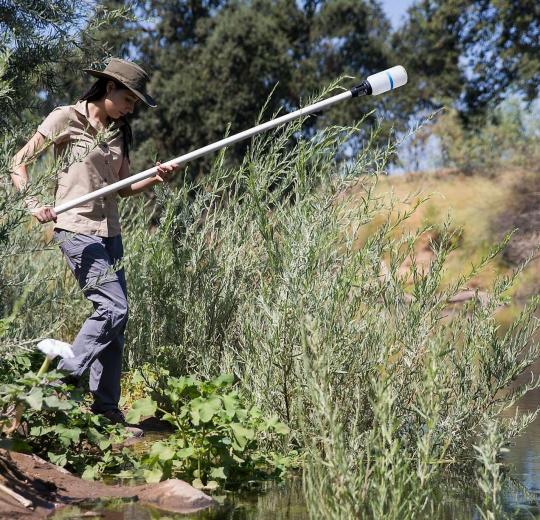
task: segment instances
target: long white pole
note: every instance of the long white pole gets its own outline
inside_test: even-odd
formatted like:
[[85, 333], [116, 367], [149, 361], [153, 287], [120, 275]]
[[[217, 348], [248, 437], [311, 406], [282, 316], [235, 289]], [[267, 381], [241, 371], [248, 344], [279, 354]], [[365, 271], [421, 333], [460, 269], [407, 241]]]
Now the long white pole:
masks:
[[[234, 144], [303, 116], [321, 111], [335, 104], [350, 98], [370, 94], [376, 95], [401, 86], [407, 82], [407, 75], [404, 68], [399, 65], [387, 70], [368, 77], [362, 84], [350, 90], [282, 116], [206, 146], [165, 162], [163, 165], [171, 165], [178, 166], [209, 154], [223, 148]], [[158, 171], [156, 166], [55, 207], [55, 213], [59, 214], [92, 200], [110, 193], [115, 192], [138, 181], [154, 176]]]

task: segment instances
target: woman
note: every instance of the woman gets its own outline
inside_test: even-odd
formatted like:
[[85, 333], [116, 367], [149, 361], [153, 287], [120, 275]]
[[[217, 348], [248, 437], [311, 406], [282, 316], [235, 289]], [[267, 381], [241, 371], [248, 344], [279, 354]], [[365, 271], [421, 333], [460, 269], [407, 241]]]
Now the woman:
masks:
[[[127, 424], [118, 406], [120, 395], [120, 381], [125, 328], [128, 317], [128, 306], [124, 269], [114, 270], [114, 264], [122, 259], [123, 250], [116, 194], [110, 194], [67, 211], [57, 216], [51, 206], [41, 206], [35, 198], [26, 199], [27, 205], [40, 223], [55, 221], [54, 237], [86, 297], [94, 305], [94, 312], [85, 322], [71, 346], [76, 357], [59, 361], [58, 369], [66, 374], [65, 382], [76, 384], [86, 370], [90, 368], [90, 390], [94, 398], [92, 411], [103, 415], [114, 423]], [[48, 145], [53, 144], [56, 158], [71, 156], [58, 176], [55, 199], [57, 205], [129, 176], [129, 148], [131, 144], [131, 130], [125, 118], [141, 100], [150, 107], [156, 107], [153, 98], [144, 91], [148, 78], [144, 70], [134, 63], [112, 57], [103, 71], [84, 69], [89, 74], [99, 78], [75, 105], [57, 107], [51, 112], [38, 128], [36, 133], [15, 156], [12, 179], [17, 189], [24, 190], [28, 183], [26, 159], [42, 152]], [[158, 172], [155, 176], [135, 183], [118, 191], [119, 196], [125, 197], [137, 194], [164, 180], [176, 167], [162, 166], [158, 165]], [[133, 434], [141, 435], [142, 431], [132, 427]]]

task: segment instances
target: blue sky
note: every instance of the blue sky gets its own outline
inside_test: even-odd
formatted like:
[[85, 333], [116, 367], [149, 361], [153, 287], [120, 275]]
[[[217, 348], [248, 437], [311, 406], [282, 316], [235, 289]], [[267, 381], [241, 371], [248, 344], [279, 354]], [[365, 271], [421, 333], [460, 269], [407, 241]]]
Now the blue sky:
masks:
[[386, 12], [388, 17], [390, 20], [394, 29], [395, 29], [399, 26], [403, 16], [404, 16], [408, 7], [413, 4], [414, 0], [381, 0], [382, 5]]

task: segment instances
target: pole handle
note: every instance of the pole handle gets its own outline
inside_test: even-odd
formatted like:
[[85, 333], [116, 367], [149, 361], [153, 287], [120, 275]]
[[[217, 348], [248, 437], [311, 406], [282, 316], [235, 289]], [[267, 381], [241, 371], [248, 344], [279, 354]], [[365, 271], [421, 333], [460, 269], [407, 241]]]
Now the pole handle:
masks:
[[[244, 131], [163, 163], [163, 165], [170, 165], [179, 166], [241, 141], [249, 138], [303, 116], [318, 112], [346, 99], [367, 95], [377, 95], [406, 84], [408, 75], [402, 66], [396, 66], [368, 77], [365, 81], [349, 90], [329, 98], [256, 126]], [[154, 176], [157, 172], [157, 165], [142, 172], [121, 180], [90, 193], [54, 207], [54, 211], [58, 215], [73, 208], [97, 198], [119, 190], [141, 180]]]

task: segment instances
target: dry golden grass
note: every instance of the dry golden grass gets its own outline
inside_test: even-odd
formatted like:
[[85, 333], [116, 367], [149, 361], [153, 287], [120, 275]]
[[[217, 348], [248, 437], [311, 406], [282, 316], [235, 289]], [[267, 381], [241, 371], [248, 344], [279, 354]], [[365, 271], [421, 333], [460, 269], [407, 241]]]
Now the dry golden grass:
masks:
[[[477, 263], [493, 244], [501, 240], [505, 233], [512, 229], [510, 215], [516, 211], [512, 198], [514, 194], [513, 187], [529, 173], [521, 170], [509, 170], [492, 177], [475, 175], [467, 176], [451, 170], [429, 173], [410, 174], [380, 178], [375, 192], [388, 204], [395, 200], [393, 214], [411, 209], [418, 200], [426, 199], [408, 220], [394, 231], [395, 235], [411, 232], [424, 226], [431, 226], [434, 230], [423, 235], [418, 241], [415, 249], [417, 262], [423, 269], [428, 268], [432, 256], [429, 243], [446, 220], [450, 220], [451, 228], [456, 231], [457, 248], [449, 255], [443, 282], [447, 282], [470, 270], [471, 264]], [[510, 320], [528, 297], [527, 288], [538, 274], [539, 263], [531, 263], [525, 270], [512, 290], [512, 296], [518, 296], [516, 303], [501, 311], [501, 318], [505, 321]], [[470, 281], [469, 288], [487, 289], [497, 276], [507, 273], [512, 269], [501, 257]], [[365, 227], [364, 238], [376, 228], [384, 219], [383, 215]], [[362, 196], [362, 188], [353, 188], [352, 201]], [[402, 266], [405, 270], [408, 266], [407, 259]]]

